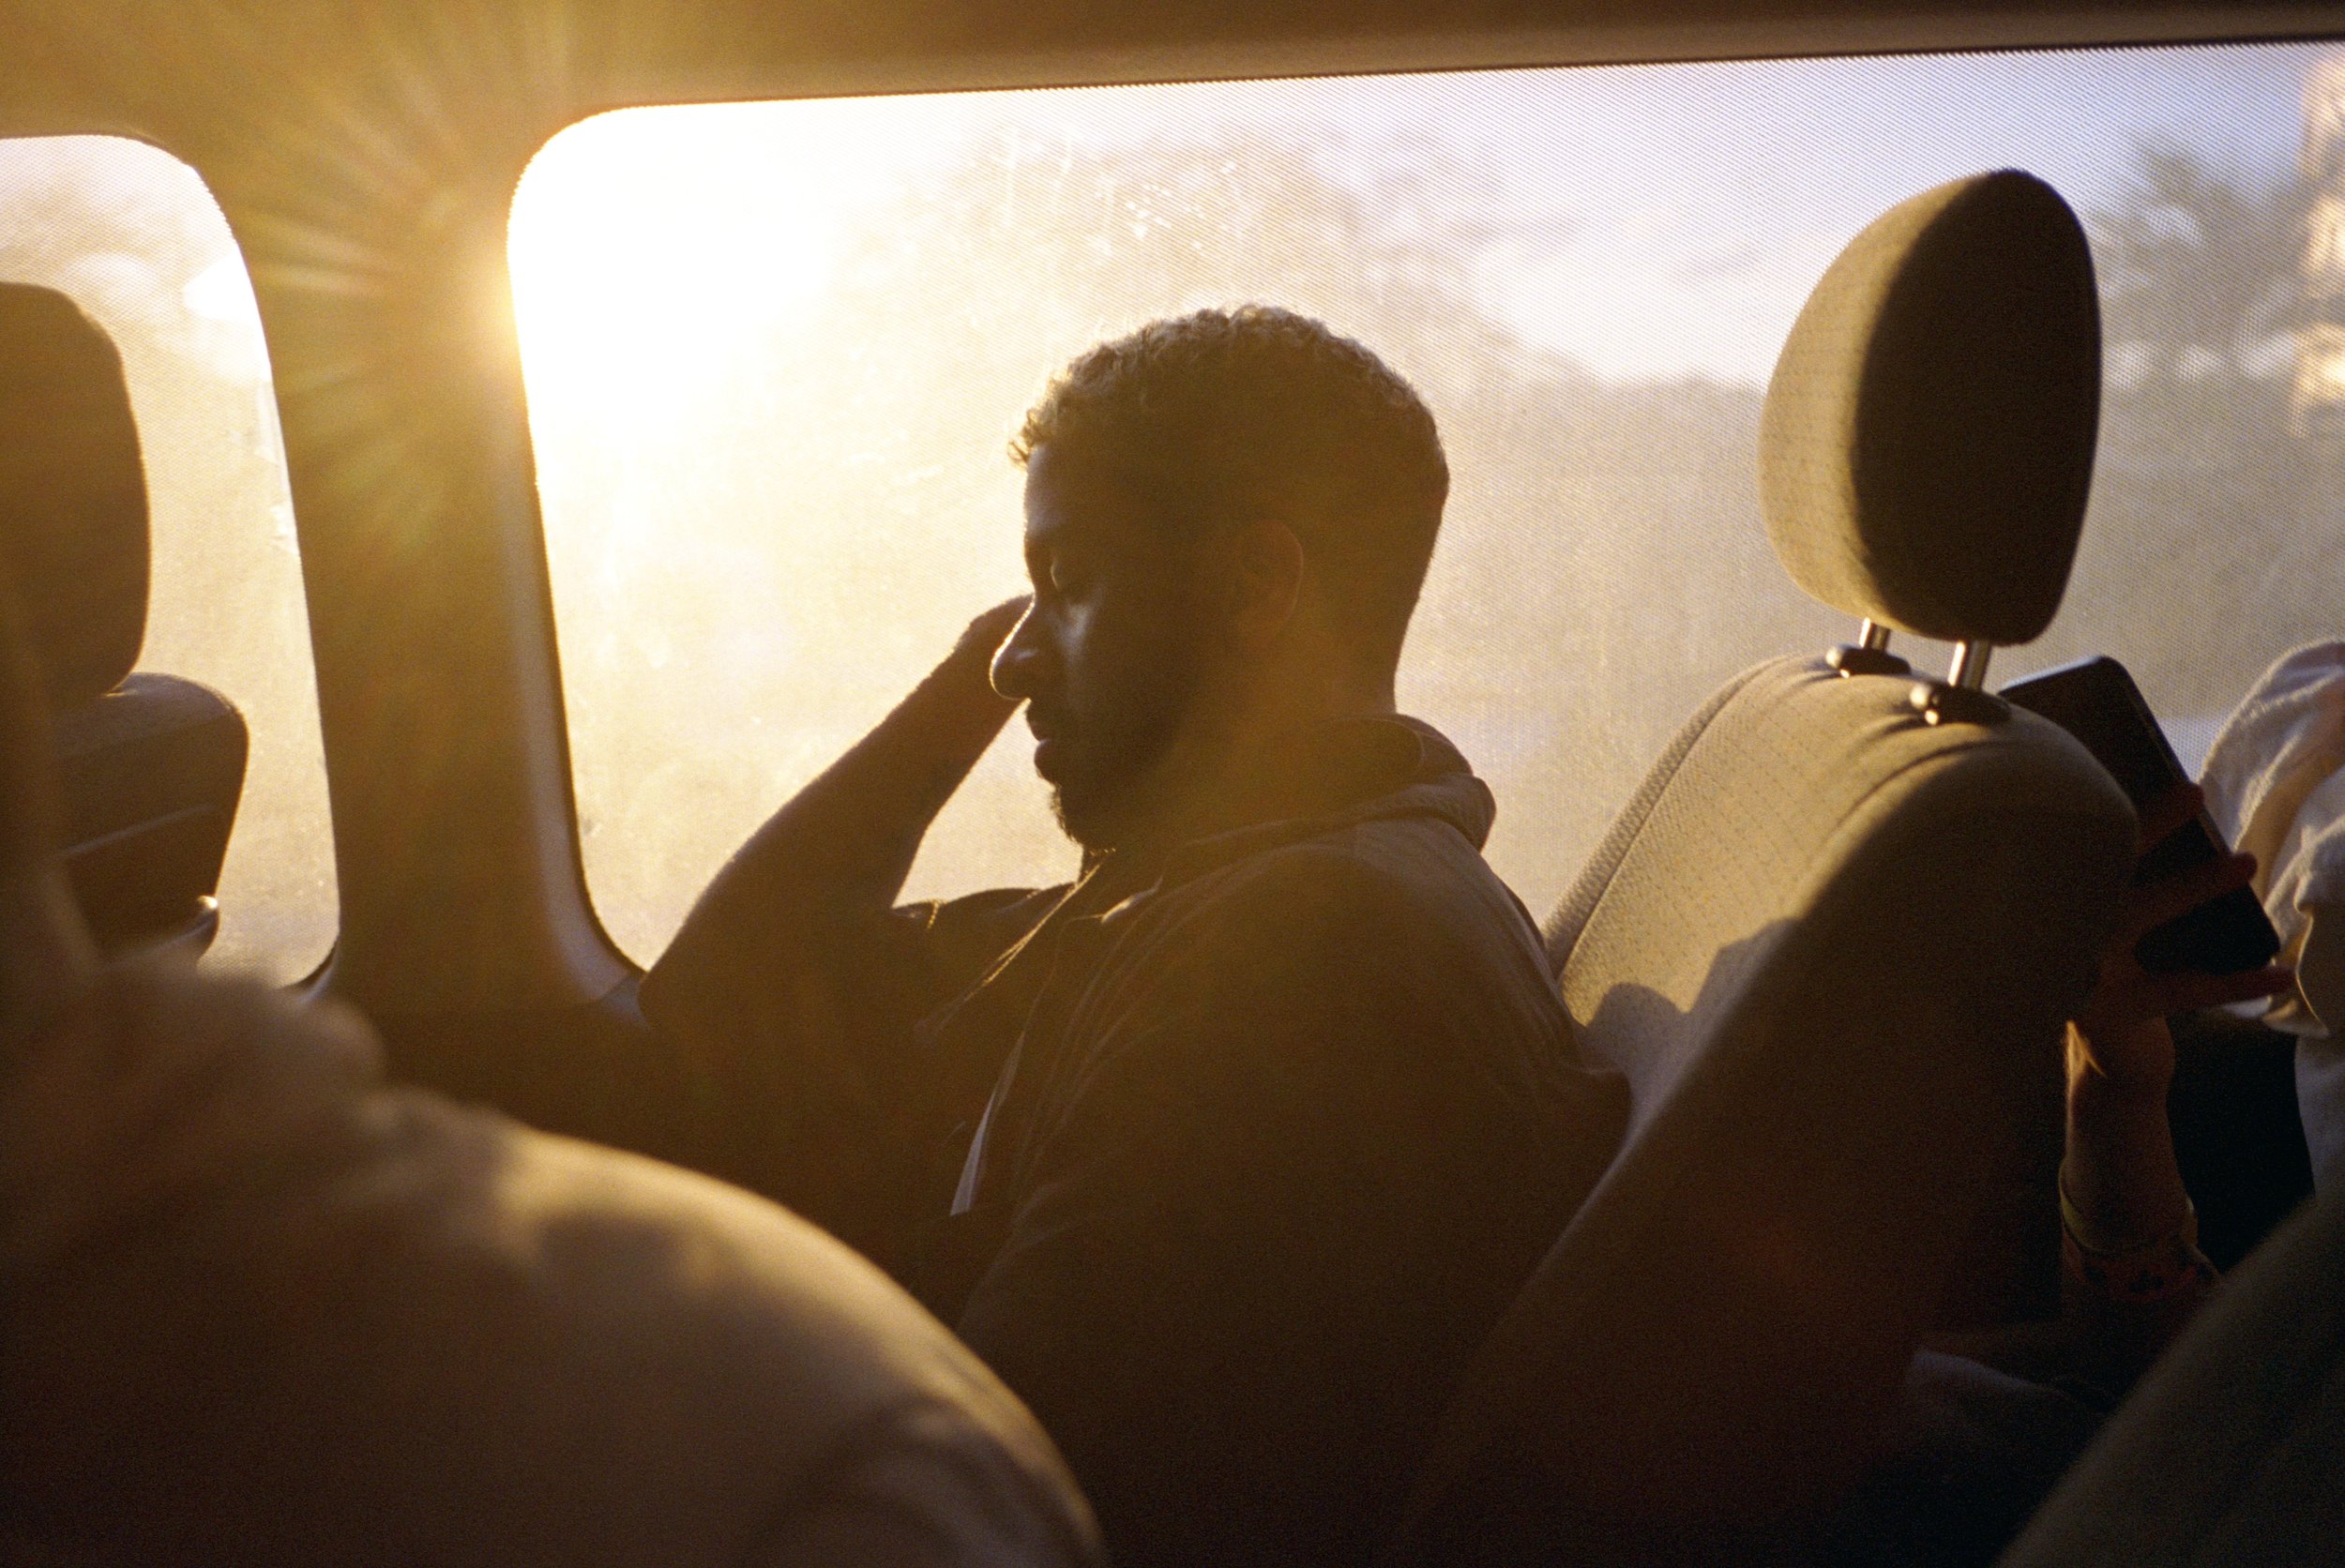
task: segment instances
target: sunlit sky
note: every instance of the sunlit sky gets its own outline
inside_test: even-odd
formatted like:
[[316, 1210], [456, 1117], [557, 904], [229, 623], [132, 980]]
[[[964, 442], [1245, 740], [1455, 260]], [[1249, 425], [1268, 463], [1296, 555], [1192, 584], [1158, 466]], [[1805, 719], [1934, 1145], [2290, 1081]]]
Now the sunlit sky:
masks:
[[[1611, 376], [1762, 382], [1800, 300], [1835, 250], [1872, 215], [1919, 188], [1984, 168], [2018, 164], [2046, 176], [2086, 209], [2111, 197], [2138, 143], [2171, 141], [2244, 174], [2277, 175], [2298, 153], [2302, 80], [2315, 48], [2271, 46], [1492, 72], [633, 111], [589, 122], [556, 138], [524, 182], [514, 226], [519, 281], [540, 378], [567, 384], [628, 364], [626, 300], [668, 295], [655, 330], [673, 339], [678, 289], [689, 292], [713, 333], [753, 313], [812, 309], [843, 224], [907, 179], [983, 150], [1103, 149], [1219, 129], [1295, 133], [1317, 146], [1330, 175], [1359, 189], [1438, 149], [1488, 174], [1489, 239], [1474, 261], [1484, 307], [1523, 336]], [[547, 363], [591, 340], [597, 367]]]
[[[2303, 79], [2320, 49], [2268, 47], [1533, 71], [641, 110], [598, 117], [553, 139], [516, 196], [513, 252], [590, 882], [606, 921], [631, 953], [653, 956], [713, 867], [774, 805], [885, 709], [976, 609], [1017, 585], [1017, 483], [1001, 441], [1050, 369], [1094, 333], [1097, 296], [1062, 309], [1014, 238], [955, 267], [899, 244], [883, 296], [839, 288], [848, 248], [900, 224], [906, 188], [956, 167], [1005, 168], [1162, 143], [1306, 144], [1329, 180], [1369, 199], [1396, 178], [1462, 173], [1457, 250], [1486, 315], [1607, 377], [1762, 383], [1802, 298], [1839, 244], [1895, 200], [1941, 180], [1998, 164], [2032, 168], [2089, 211], [2119, 192], [2137, 145], [2167, 141], [2251, 179], [2278, 177], [2298, 155]], [[241, 258], [196, 174], [153, 148], [98, 137], [0, 146], [0, 205], [35, 218], [0, 235], [0, 271], [67, 287], [128, 343], [157, 497], [158, 577], [150, 660], [229, 690], [255, 719], [253, 776], [224, 885], [233, 913], [222, 953], [303, 973], [331, 938], [334, 909], [323, 775], [292, 531], [263, 340]], [[1418, 692], [1496, 780], [1505, 804], [1492, 858], [1535, 904], [1551, 897], [1690, 696], [1762, 649], [1734, 637], [1805, 609], [1727, 550], [1714, 574], [1673, 584], [1701, 637], [1609, 611], [1604, 570], [1505, 582], [1571, 661], [1482, 701], [1463, 687], [1490, 658], [1448, 659], [1432, 632], [1412, 646]], [[1615, 569], [1646, 549], [1638, 532], [1750, 518], [1747, 475], [1704, 468], [1704, 450], [1580, 451], [1581, 473], [1477, 428], [1464, 384], [1443, 408], [1462, 485], [1423, 620], [1471, 635], [1490, 612], [1470, 567], [1556, 517]], [[931, 892], [1060, 873], [1066, 854], [1013, 734], [948, 809], [914, 880]], [[2274, 651], [2236, 633], [2264, 606], [2173, 620], [2115, 620], [2127, 655], [2175, 652], [2231, 617], [2207, 660], [2246, 671]], [[1337, 286], [1373, 345], [1419, 324]], [[1667, 417], [1628, 428], [1702, 434], [1706, 405], [1680, 387]], [[85, 234], [41, 227], [58, 191], [89, 217]], [[1247, 290], [1259, 252], [1242, 238], [1217, 261]]]
[[[1535, 905], [1552, 897], [1685, 705], [1740, 663], [1827, 632], [1748, 548], [1756, 496], [1736, 451], [1752, 401], [1690, 387], [1611, 400], [1387, 279], [1419, 266], [1516, 338], [1617, 382], [1763, 384], [1796, 309], [1835, 251], [1870, 219], [1914, 191], [1981, 169], [2018, 164], [2048, 177], [2085, 211], [2112, 203], [2144, 143], [2171, 143], [2251, 181], [2279, 177], [2298, 156], [2308, 48], [2264, 47], [1469, 73], [635, 110], [573, 127], [540, 154], [515, 200], [513, 258], [590, 882], [611, 929], [639, 957], [657, 952], [695, 891], [754, 823], [886, 709], [978, 609], [1019, 586], [1018, 482], [1002, 443], [1051, 370], [1088, 343], [1160, 312], [1255, 296], [1324, 312], [1417, 379], [1442, 419], [1460, 486], [1403, 675], [1403, 701], [1460, 738], [1505, 802], [1491, 859]], [[912, 882], [921, 897], [1063, 875], [1067, 858], [1015, 732], [981, 764], [930, 837]], [[1663, 534], [1708, 540], [1672, 583], [1688, 620], [1645, 625], [1623, 601]], [[1355, 241], [1336, 204], [1292, 177], [1295, 148], [1388, 235]], [[1537, 655], [1484, 644], [1491, 625], [1539, 628]]]

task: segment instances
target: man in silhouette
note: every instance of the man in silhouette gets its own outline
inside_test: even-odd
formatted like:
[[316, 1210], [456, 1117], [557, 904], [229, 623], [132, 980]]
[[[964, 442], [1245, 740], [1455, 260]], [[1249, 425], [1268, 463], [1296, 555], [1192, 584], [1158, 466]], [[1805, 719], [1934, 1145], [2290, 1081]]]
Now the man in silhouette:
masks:
[[[1412, 389], [1364, 348], [1286, 310], [1252, 308], [1161, 321], [1079, 357], [1030, 414], [1019, 437], [1031, 597], [992, 610], [874, 731], [775, 815], [714, 882], [642, 990], [646, 1013], [742, 1129], [722, 1163], [870, 1251], [943, 1316], [1043, 1418], [1099, 1511], [1113, 1557], [1130, 1564], [1363, 1561], [1396, 1512], [1460, 1367], [1605, 1166], [1624, 1123], [1620, 1088], [1578, 1063], [1533, 923], [1481, 857], [1492, 798], [1442, 735], [1395, 711], [1394, 673], [1442, 516], [1448, 474], [1431, 416]], [[899, 907], [900, 885], [934, 816], [1021, 701], [1064, 826], [1084, 852], [1072, 884]]]

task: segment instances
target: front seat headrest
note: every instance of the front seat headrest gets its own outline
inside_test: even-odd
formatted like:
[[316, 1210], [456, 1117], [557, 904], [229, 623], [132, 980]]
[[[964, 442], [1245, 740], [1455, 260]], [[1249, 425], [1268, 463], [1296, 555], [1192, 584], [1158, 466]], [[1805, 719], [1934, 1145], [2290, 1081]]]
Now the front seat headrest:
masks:
[[2004, 644], [2028, 643], [2048, 626], [2066, 587], [2089, 492], [2101, 386], [2098, 300], [2089, 246], [2073, 211], [2047, 183], [2021, 172], [2003, 171], [1952, 182], [1907, 200], [1865, 229], [1833, 264], [1803, 309], [1779, 357], [1767, 395], [1761, 437], [1761, 490], [1768, 534], [1785, 567], [1807, 593], [1843, 612], [1938, 641]]
[[39, 286], [0, 283], [0, 562], [18, 596], [23, 626], [51, 707], [60, 710], [94, 700], [115, 687], [131, 671], [143, 645], [147, 612], [149, 546], [146, 476], [121, 361], [110, 339], [64, 294]]

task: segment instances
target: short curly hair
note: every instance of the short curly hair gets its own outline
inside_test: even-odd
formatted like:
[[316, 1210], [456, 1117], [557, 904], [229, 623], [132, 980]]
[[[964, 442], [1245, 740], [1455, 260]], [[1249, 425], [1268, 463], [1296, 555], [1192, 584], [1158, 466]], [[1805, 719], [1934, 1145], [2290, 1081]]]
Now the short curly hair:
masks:
[[1395, 665], [1430, 560], [1450, 479], [1434, 418], [1415, 391], [1366, 347], [1295, 311], [1250, 304], [1160, 320], [1085, 352], [1054, 379], [1010, 445], [1011, 457], [1023, 467], [1042, 445], [1079, 452], [1143, 489], [1172, 520], [1200, 535], [1258, 517], [1274, 517], [1293, 526], [1317, 573], [1357, 606], [1355, 649], [1385, 669]]

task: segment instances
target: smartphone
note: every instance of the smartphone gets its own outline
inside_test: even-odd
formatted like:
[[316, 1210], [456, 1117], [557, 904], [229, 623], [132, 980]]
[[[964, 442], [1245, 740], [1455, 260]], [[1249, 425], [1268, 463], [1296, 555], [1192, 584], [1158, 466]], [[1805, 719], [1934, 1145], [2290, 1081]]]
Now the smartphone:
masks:
[[[2094, 656], [2057, 667], [2002, 687], [2002, 697], [2055, 723], [2077, 738], [2110, 774], [2139, 811], [2187, 778], [2163, 731], [2124, 665], [2108, 656]], [[2230, 974], [2262, 967], [2276, 957], [2281, 942], [2252, 889], [2243, 886], [2144, 934], [2135, 951], [2144, 969], [2156, 972], [2197, 972]], [[2230, 852], [2220, 832], [2203, 807], [2196, 818], [2144, 855], [2137, 867], [2136, 883], [2155, 882]]]

